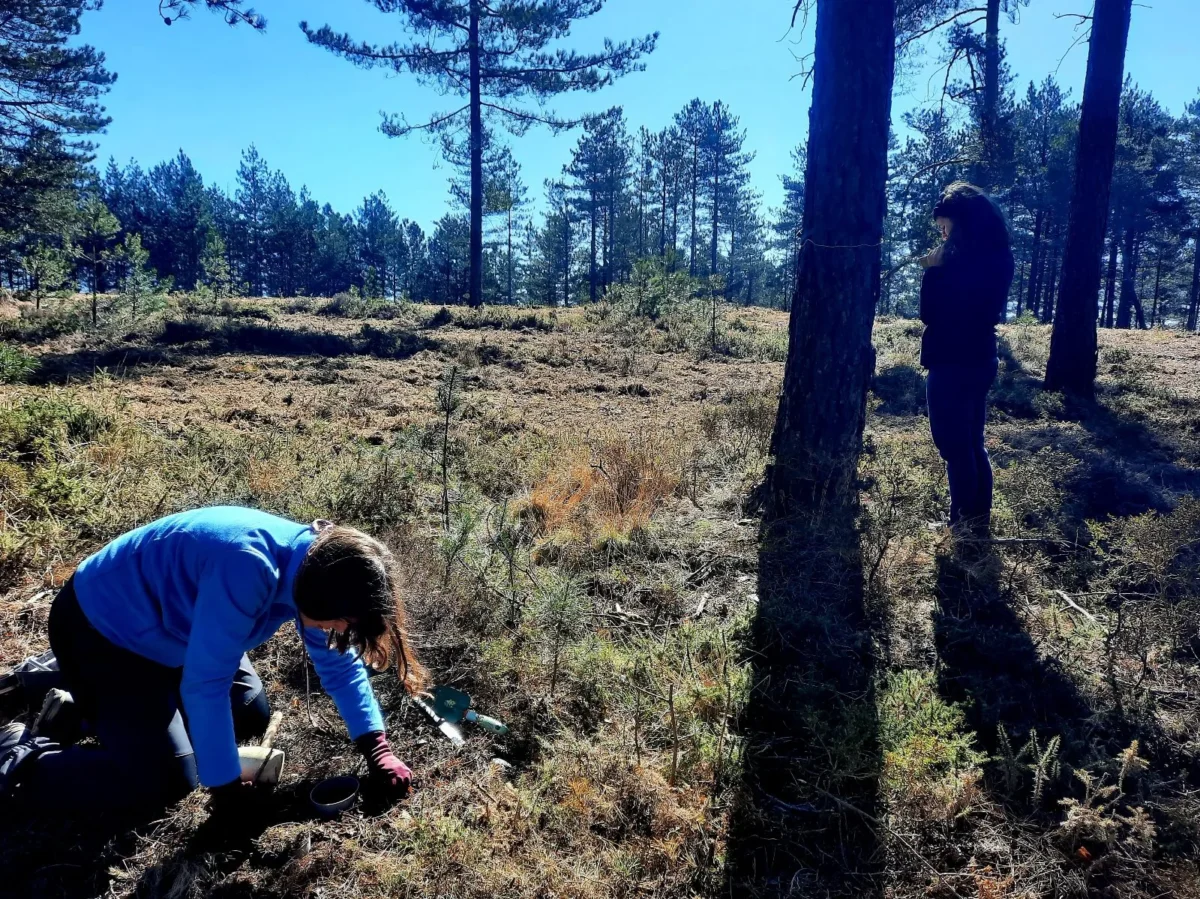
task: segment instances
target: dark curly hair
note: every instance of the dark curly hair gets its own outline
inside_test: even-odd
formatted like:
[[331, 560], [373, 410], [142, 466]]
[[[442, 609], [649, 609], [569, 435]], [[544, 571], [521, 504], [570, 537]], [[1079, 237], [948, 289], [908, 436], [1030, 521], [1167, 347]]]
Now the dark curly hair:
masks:
[[963, 181], [957, 181], [946, 187], [933, 210], [934, 218], [944, 217], [951, 220], [953, 226], [945, 246], [945, 253], [948, 260], [958, 256], [974, 258], [996, 254], [1011, 254], [1011, 235], [1004, 213], [995, 201], [979, 187]]
[[323, 621], [345, 620], [349, 625], [344, 633], [330, 632], [329, 645], [344, 653], [353, 645], [367, 664], [380, 670], [395, 663], [403, 688], [412, 695], [421, 691], [427, 679], [425, 670], [413, 654], [407, 631], [407, 618], [397, 566], [391, 553], [381, 542], [353, 528], [317, 522], [318, 534], [301, 565], [294, 584], [293, 597], [298, 610], [308, 618]]

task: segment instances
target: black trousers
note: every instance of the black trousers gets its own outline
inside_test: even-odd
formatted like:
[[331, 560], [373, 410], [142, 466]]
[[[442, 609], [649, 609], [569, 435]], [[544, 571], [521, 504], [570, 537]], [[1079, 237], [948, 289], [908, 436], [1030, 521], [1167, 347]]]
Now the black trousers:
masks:
[[927, 379], [927, 403], [933, 441], [946, 464], [950, 496], [950, 525], [970, 524], [985, 529], [990, 519], [993, 499], [993, 474], [985, 443], [988, 393], [997, 373], [997, 364], [994, 360], [973, 366], [943, 365], [930, 368]]
[[[37, 805], [64, 810], [152, 810], [179, 800], [198, 785], [195, 760], [179, 693], [182, 669], [168, 668], [113, 644], [92, 626], [80, 607], [71, 581], [67, 583], [53, 602], [49, 620], [49, 640], [61, 667], [65, 687], [71, 692], [86, 723], [86, 735], [95, 737], [99, 745], [76, 745], [41, 755], [22, 779], [22, 794]], [[231, 672], [231, 702], [236, 736], [240, 743], [262, 735], [269, 721], [270, 711], [263, 685], [247, 657], [243, 655], [237, 672]]]

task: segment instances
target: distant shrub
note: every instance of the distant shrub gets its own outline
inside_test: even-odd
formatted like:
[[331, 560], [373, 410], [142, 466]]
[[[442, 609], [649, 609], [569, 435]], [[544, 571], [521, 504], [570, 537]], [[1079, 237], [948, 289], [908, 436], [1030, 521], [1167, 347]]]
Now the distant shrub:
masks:
[[176, 299], [177, 308], [186, 315], [206, 315], [223, 317], [228, 319], [239, 318], [250, 318], [265, 321], [272, 321], [275, 317], [273, 311], [261, 302], [217, 297], [210, 292], [180, 294]]
[[317, 309], [318, 313], [323, 315], [359, 319], [371, 318], [387, 320], [394, 319], [401, 315], [404, 307], [402, 303], [380, 297], [370, 297], [348, 292], [340, 292]]
[[534, 311], [505, 306], [484, 306], [453, 311], [444, 306], [423, 322], [426, 328], [436, 328], [452, 324], [467, 330], [481, 329], [500, 330], [532, 330], [551, 332], [556, 326], [553, 315], [545, 317]]
[[68, 334], [76, 333], [85, 327], [85, 318], [77, 307], [68, 305], [61, 305], [57, 307], [35, 311], [25, 311], [19, 318], [9, 319], [0, 319], [0, 338], [8, 337], [26, 344], [40, 344]]

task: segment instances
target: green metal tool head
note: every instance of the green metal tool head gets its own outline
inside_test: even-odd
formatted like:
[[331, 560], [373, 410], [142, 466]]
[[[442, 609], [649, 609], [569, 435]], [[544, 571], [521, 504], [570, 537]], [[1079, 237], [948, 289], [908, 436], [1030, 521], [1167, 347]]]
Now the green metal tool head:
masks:
[[439, 686], [433, 690], [431, 704], [436, 714], [446, 721], [452, 723], [459, 723], [463, 721], [471, 705], [471, 698], [468, 694], [447, 686]]

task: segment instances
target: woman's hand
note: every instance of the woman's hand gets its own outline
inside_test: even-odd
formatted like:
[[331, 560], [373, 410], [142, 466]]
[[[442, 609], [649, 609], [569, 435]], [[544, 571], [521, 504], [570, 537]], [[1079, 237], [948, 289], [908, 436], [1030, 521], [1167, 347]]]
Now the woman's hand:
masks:
[[939, 245], [924, 256], [920, 257], [919, 263], [923, 269], [940, 266], [943, 261], [943, 256], [945, 243]]
[[393, 752], [383, 732], [372, 732], [355, 739], [356, 746], [366, 759], [372, 785], [391, 796], [398, 798], [405, 796], [411, 787], [412, 772]]

